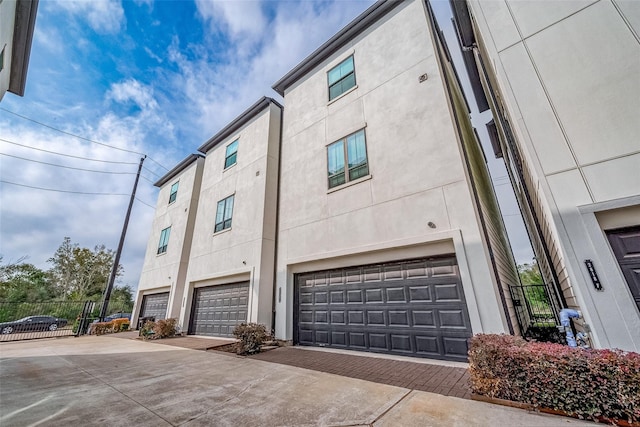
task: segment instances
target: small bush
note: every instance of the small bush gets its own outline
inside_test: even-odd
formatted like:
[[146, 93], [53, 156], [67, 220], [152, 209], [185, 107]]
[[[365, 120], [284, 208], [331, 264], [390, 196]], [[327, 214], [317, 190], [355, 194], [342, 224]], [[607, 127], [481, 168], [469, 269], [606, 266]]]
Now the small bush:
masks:
[[139, 332], [139, 336], [143, 337], [143, 339], [151, 339], [155, 332], [154, 333], [155, 322], [150, 321], [146, 321], [140, 329]]
[[165, 319], [158, 320], [154, 322], [148, 321], [143, 325], [139, 332], [139, 336], [141, 336], [145, 339], [160, 339], [174, 336], [177, 332], [177, 319], [173, 318]]
[[174, 318], [170, 318], [168, 319], [164, 319], [156, 321], [153, 327], [154, 334], [154, 338], [158, 339], [163, 338], [171, 337], [175, 335], [177, 330], [176, 325], [178, 320]]
[[474, 393], [496, 398], [527, 403], [535, 406], [555, 409], [583, 418], [595, 419], [599, 417], [623, 420], [633, 423], [640, 423], [640, 354], [615, 350], [585, 350], [552, 343], [528, 342], [519, 337], [504, 335], [481, 335], [472, 337], [469, 352], [469, 365], [471, 389]]
[[246, 354], [252, 354], [260, 352], [263, 343], [267, 337], [266, 328], [264, 325], [255, 323], [243, 323], [236, 326], [233, 331], [233, 335], [240, 340], [237, 346], [237, 354], [245, 355]]

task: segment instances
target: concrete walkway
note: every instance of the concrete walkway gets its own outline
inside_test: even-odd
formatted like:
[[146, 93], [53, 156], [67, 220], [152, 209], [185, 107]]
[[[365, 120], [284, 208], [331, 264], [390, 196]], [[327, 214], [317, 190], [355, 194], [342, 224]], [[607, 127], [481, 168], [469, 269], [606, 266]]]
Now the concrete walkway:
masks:
[[92, 426], [306, 426], [311, 425], [358, 426], [593, 426], [593, 423], [558, 417], [382, 384], [232, 355], [190, 350], [156, 343], [110, 337], [87, 336], [0, 344], [0, 425], [5, 426]]

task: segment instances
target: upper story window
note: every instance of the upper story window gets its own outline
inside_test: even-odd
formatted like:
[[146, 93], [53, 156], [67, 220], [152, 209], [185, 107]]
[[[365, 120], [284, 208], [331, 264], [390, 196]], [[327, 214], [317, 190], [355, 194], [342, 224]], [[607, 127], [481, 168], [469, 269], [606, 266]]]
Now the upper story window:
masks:
[[238, 144], [238, 140], [237, 140], [230, 144], [226, 147], [225, 162], [224, 167], [225, 169], [235, 164], [236, 164], [237, 158]]
[[340, 140], [333, 143], [327, 147], [328, 161], [328, 186], [331, 188], [341, 185], [369, 174], [365, 135], [364, 128]]
[[328, 72], [329, 100], [330, 101], [336, 98], [356, 85], [354, 63], [353, 56], [350, 56]]
[[167, 250], [169, 240], [170, 232], [171, 227], [166, 227], [168, 228], [163, 229], [161, 233], [157, 251], [158, 256], [159, 255], [166, 252]]
[[171, 186], [171, 188], [169, 200], [169, 204], [170, 204], [176, 201], [179, 184], [179, 181], [175, 183]]
[[217, 207], [215, 227], [214, 232], [218, 232], [226, 229], [231, 228], [233, 211], [234, 199], [234, 195], [232, 195], [218, 202]]

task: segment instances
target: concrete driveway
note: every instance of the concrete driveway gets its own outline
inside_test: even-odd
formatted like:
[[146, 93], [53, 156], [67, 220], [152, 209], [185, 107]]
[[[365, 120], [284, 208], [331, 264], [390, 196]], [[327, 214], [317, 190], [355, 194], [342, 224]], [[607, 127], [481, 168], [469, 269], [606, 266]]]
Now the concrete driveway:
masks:
[[0, 426], [89, 426], [299, 426], [314, 425], [355, 426], [359, 425], [392, 426], [595, 426], [591, 423], [418, 391], [230, 355], [178, 348], [156, 343], [105, 337], [86, 336], [0, 344]]

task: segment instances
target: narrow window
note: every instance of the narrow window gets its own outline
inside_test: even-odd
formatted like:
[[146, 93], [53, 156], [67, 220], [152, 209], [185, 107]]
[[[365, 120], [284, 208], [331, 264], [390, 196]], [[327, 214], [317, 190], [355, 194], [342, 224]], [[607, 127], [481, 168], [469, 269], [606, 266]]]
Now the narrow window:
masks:
[[238, 142], [238, 140], [237, 140], [227, 146], [226, 149], [225, 163], [224, 166], [225, 169], [235, 164], [237, 160]]
[[232, 220], [234, 199], [234, 195], [232, 195], [218, 202], [217, 207], [216, 219], [214, 232], [218, 232], [226, 229], [231, 228]]
[[1, 72], [4, 68], [4, 59], [5, 47], [3, 47], [1, 52], [0, 53], [0, 70]]
[[365, 134], [364, 129], [333, 143], [327, 147], [328, 161], [328, 187], [332, 188], [365, 176], [369, 174], [366, 146]]
[[356, 85], [353, 56], [350, 56], [328, 72], [329, 102], [344, 93]]
[[179, 182], [175, 182], [171, 187], [171, 190], [169, 200], [169, 204], [170, 204], [176, 201], [179, 184]]
[[171, 227], [168, 227], [162, 230], [159, 242], [158, 247], [157, 253], [158, 255], [166, 252], [167, 250]]

